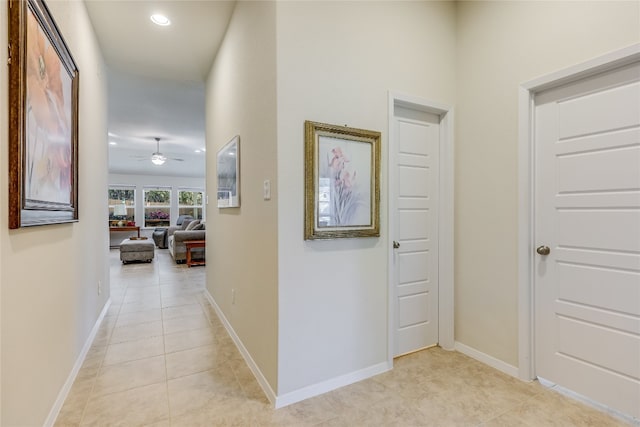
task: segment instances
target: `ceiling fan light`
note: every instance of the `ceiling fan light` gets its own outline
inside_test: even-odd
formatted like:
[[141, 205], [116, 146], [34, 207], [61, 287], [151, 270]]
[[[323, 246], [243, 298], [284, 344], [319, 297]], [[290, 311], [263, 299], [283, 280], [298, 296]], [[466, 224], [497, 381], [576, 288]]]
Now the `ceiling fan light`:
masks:
[[162, 154], [158, 152], [154, 153], [153, 153], [151, 157], [151, 160], [154, 165], [162, 165], [166, 162], [167, 158]]

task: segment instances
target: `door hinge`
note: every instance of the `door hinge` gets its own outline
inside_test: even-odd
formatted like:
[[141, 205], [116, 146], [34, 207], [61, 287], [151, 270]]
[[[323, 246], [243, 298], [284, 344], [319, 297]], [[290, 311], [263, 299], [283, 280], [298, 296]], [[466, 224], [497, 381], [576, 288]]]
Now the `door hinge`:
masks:
[[12, 53], [11, 44], [9, 44], [8, 47], [8, 54], [7, 65], [11, 65], [12, 57]]

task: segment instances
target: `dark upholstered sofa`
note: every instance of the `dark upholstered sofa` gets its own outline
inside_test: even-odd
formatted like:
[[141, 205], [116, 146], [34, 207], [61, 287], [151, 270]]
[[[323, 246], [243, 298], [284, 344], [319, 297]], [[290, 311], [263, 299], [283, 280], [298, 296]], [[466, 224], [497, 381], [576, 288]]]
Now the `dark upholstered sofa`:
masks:
[[168, 248], [168, 232], [171, 228], [174, 231], [180, 229], [185, 229], [188, 223], [194, 219], [191, 215], [180, 215], [176, 221], [176, 225], [168, 228], [156, 228], [154, 231], [152, 236], [155, 243], [158, 248], [164, 249]]

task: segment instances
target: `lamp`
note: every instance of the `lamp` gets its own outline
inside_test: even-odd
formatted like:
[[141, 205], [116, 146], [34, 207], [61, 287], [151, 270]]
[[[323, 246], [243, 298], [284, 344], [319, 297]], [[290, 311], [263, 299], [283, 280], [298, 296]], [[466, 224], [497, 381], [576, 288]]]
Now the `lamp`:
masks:
[[126, 206], [124, 202], [123, 200], [123, 202], [114, 206], [114, 216], [126, 216], [127, 212], [126, 211]]
[[122, 226], [124, 225], [123, 220], [126, 216], [127, 215], [126, 206], [124, 201], [121, 202], [123, 203], [116, 204], [114, 207], [114, 217], [120, 217], [120, 221], [118, 222], [118, 226]]

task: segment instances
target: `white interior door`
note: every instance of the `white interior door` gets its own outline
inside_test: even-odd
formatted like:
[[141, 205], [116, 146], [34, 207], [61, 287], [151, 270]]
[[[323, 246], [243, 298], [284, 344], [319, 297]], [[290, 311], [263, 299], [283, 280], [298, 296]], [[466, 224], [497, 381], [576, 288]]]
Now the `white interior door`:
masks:
[[391, 197], [393, 213], [392, 236], [394, 240], [394, 256], [392, 277], [394, 278], [396, 327], [394, 356], [407, 353], [438, 344], [438, 199], [439, 177], [439, 142], [440, 138], [439, 117], [429, 113], [406, 109], [396, 106], [394, 116], [395, 146], [391, 149], [392, 181]]
[[535, 268], [535, 367], [538, 376], [634, 417], [640, 416], [640, 65], [636, 63], [615, 70], [537, 94], [535, 102], [535, 190], [535, 239], [537, 250]]

